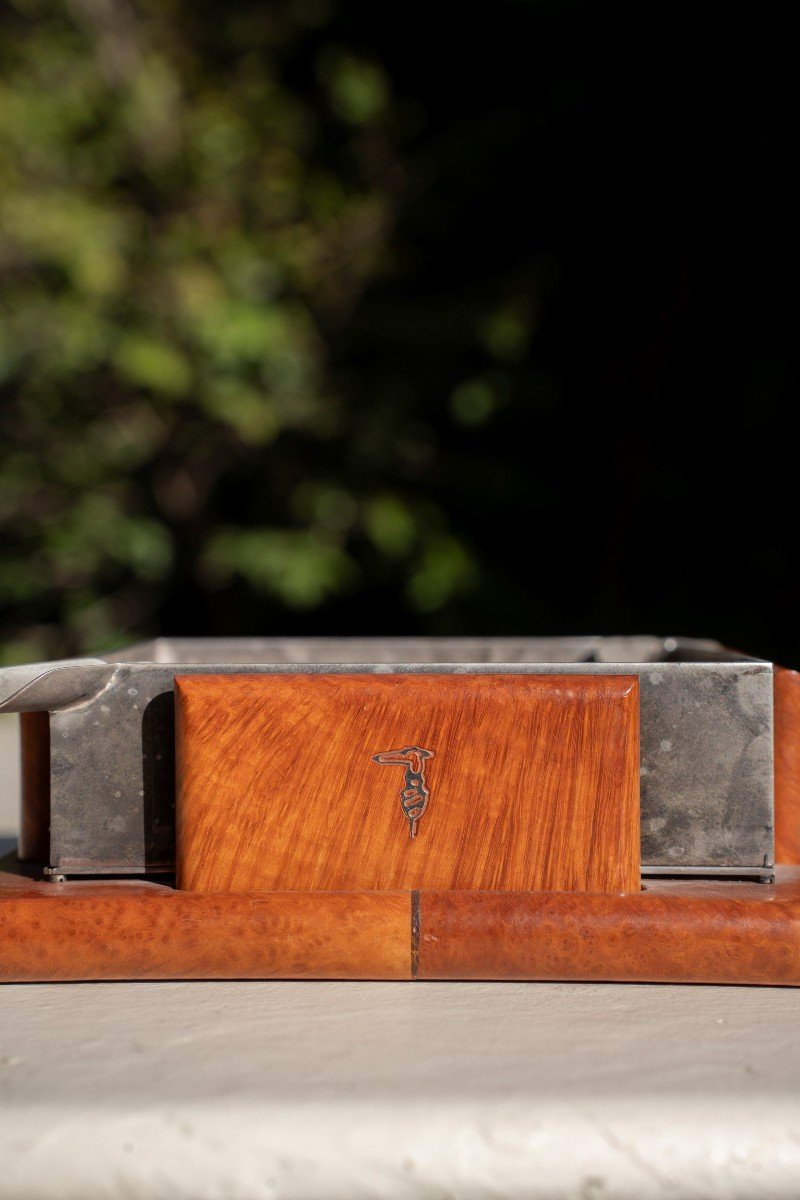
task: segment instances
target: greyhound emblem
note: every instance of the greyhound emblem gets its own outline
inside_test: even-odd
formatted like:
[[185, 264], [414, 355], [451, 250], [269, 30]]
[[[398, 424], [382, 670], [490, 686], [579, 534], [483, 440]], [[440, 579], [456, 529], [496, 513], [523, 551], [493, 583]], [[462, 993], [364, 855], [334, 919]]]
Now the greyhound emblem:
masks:
[[414, 746], [401, 749], [382, 752], [372, 756], [372, 760], [381, 765], [400, 765], [405, 768], [404, 781], [400, 793], [402, 811], [408, 820], [410, 826], [409, 835], [411, 839], [415, 838], [418, 822], [426, 809], [429, 798], [429, 791], [425, 785], [425, 760], [433, 757], [435, 752], [419, 747]]

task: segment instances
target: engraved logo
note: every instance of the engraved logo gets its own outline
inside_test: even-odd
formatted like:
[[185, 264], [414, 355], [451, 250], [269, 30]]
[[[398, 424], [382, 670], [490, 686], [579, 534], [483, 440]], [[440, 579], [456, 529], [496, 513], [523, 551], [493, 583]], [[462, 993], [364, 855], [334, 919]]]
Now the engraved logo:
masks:
[[434, 751], [414, 746], [397, 750], [386, 751], [373, 755], [373, 761], [382, 765], [401, 765], [405, 768], [404, 781], [400, 793], [402, 811], [408, 820], [410, 826], [409, 835], [411, 839], [416, 837], [417, 825], [427, 806], [429, 798], [429, 791], [425, 784], [425, 760], [434, 757]]

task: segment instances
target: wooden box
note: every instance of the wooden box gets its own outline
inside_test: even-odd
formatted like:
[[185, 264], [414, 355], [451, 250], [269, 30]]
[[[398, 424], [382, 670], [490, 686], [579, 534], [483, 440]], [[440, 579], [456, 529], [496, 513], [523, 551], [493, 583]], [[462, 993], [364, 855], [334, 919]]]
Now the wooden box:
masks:
[[[462, 665], [447, 672], [276, 671], [219, 675], [198, 670], [177, 680], [178, 885], [140, 878], [44, 881], [39, 867], [8, 859], [0, 866], [0, 980], [271, 978], [612, 980], [800, 985], [800, 869], [763, 861], [762, 883], [737, 879], [639, 878], [639, 720], [637, 678], [620, 673], [466, 671]], [[800, 675], [779, 669], [775, 677], [775, 800], [779, 863], [800, 863]], [[45, 764], [54, 731], [45, 714], [25, 708], [43, 701], [38, 676], [13, 694], [25, 711], [26, 806], [23, 849], [32, 859], [46, 854], [52, 807]], [[115, 669], [97, 699], [111, 723], [125, 713], [111, 702], [111, 684], [139, 707], [143, 731], [152, 705], [162, 719], [173, 698], [160, 679], [151, 679], [148, 707], [130, 679]], [[94, 704], [52, 685], [47, 697], [64, 706], [59, 736], [66, 746]], [[92, 820], [122, 819], [102, 793], [95, 796]], [[101, 724], [93, 747], [114, 752]], [[140, 810], [151, 812], [146, 774]]]

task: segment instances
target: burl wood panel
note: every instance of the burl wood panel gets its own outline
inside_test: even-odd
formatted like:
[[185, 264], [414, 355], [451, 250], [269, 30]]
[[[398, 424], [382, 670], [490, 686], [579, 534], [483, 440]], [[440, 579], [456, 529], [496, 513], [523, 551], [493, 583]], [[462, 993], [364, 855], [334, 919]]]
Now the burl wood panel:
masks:
[[[176, 677], [177, 869], [180, 888], [198, 891], [417, 889], [534, 889], [618, 892], [640, 888], [638, 679], [629, 676], [281, 674]], [[421, 792], [420, 761], [407, 750], [427, 751]], [[382, 764], [374, 756], [405, 750]], [[425, 789], [430, 795], [420, 815]]]
[[774, 675], [775, 777], [775, 853], [777, 863], [800, 864], [800, 673], [776, 666]]
[[0, 875], [0, 980], [8, 982], [149, 979], [401, 979], [409, 977], [410, 902], [408, 894], [378, 893], [336, 894], [208, 895], [182, 893], [160, 885], [126, 882], [49, 884], [21, 882], [19, 877]]
[[650, 881], [642, 892], [623, 896], [502, 893], [423, 893], [419, 898], [419, 942], [417, 954], [418, 979], [546, 980], [800, 985], [800, 870], [785, 867], [774, 886], [757, 884]]
[[19, 856], [23, 861], [49, 864], [50, 842], [50, 717], [48, 712], [20, 713], [21, 789], [21, 822]]
[[301, 979], [503, 979], [800, 985], [800, 868], [780, 868], [775, 886], [733, 882], [651, 881], [645, 890], [624, 895], [560, 893], [330, 893], [194, 894], [158, 885], [129, 882], [47, 884], [0, 872], [0, 980], [15, 982], [59, 980], [288, 978]]

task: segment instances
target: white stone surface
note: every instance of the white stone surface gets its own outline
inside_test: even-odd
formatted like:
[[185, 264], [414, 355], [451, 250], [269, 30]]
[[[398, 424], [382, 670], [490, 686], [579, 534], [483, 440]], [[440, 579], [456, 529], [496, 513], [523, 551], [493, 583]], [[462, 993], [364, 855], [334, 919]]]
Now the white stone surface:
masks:
[[162, 1197], [167, 1200], [254, 1200], [261, 1198], [376, 1200], [381, 1197], [548, 1198], [746, 1197], [751, 1200], [797, 1197], [800, 1187], [800, 997], [793, 991], [750, 988], [492, 984], [209, 983], [7, 986], [0, 991], [0, 1196], [58, 1198]]
[[[800, 1194], [800, 991], [752, 988], [529, 984], [211, 983], [0, 985], [0, 1199], [5, 1200], [403, 1200], [497, 1200], [613, 1200], [729, 1198], [739, 1200], [795, 1200]], [[15, 722], [0, 722], [0, 835], [16, 828]]]

